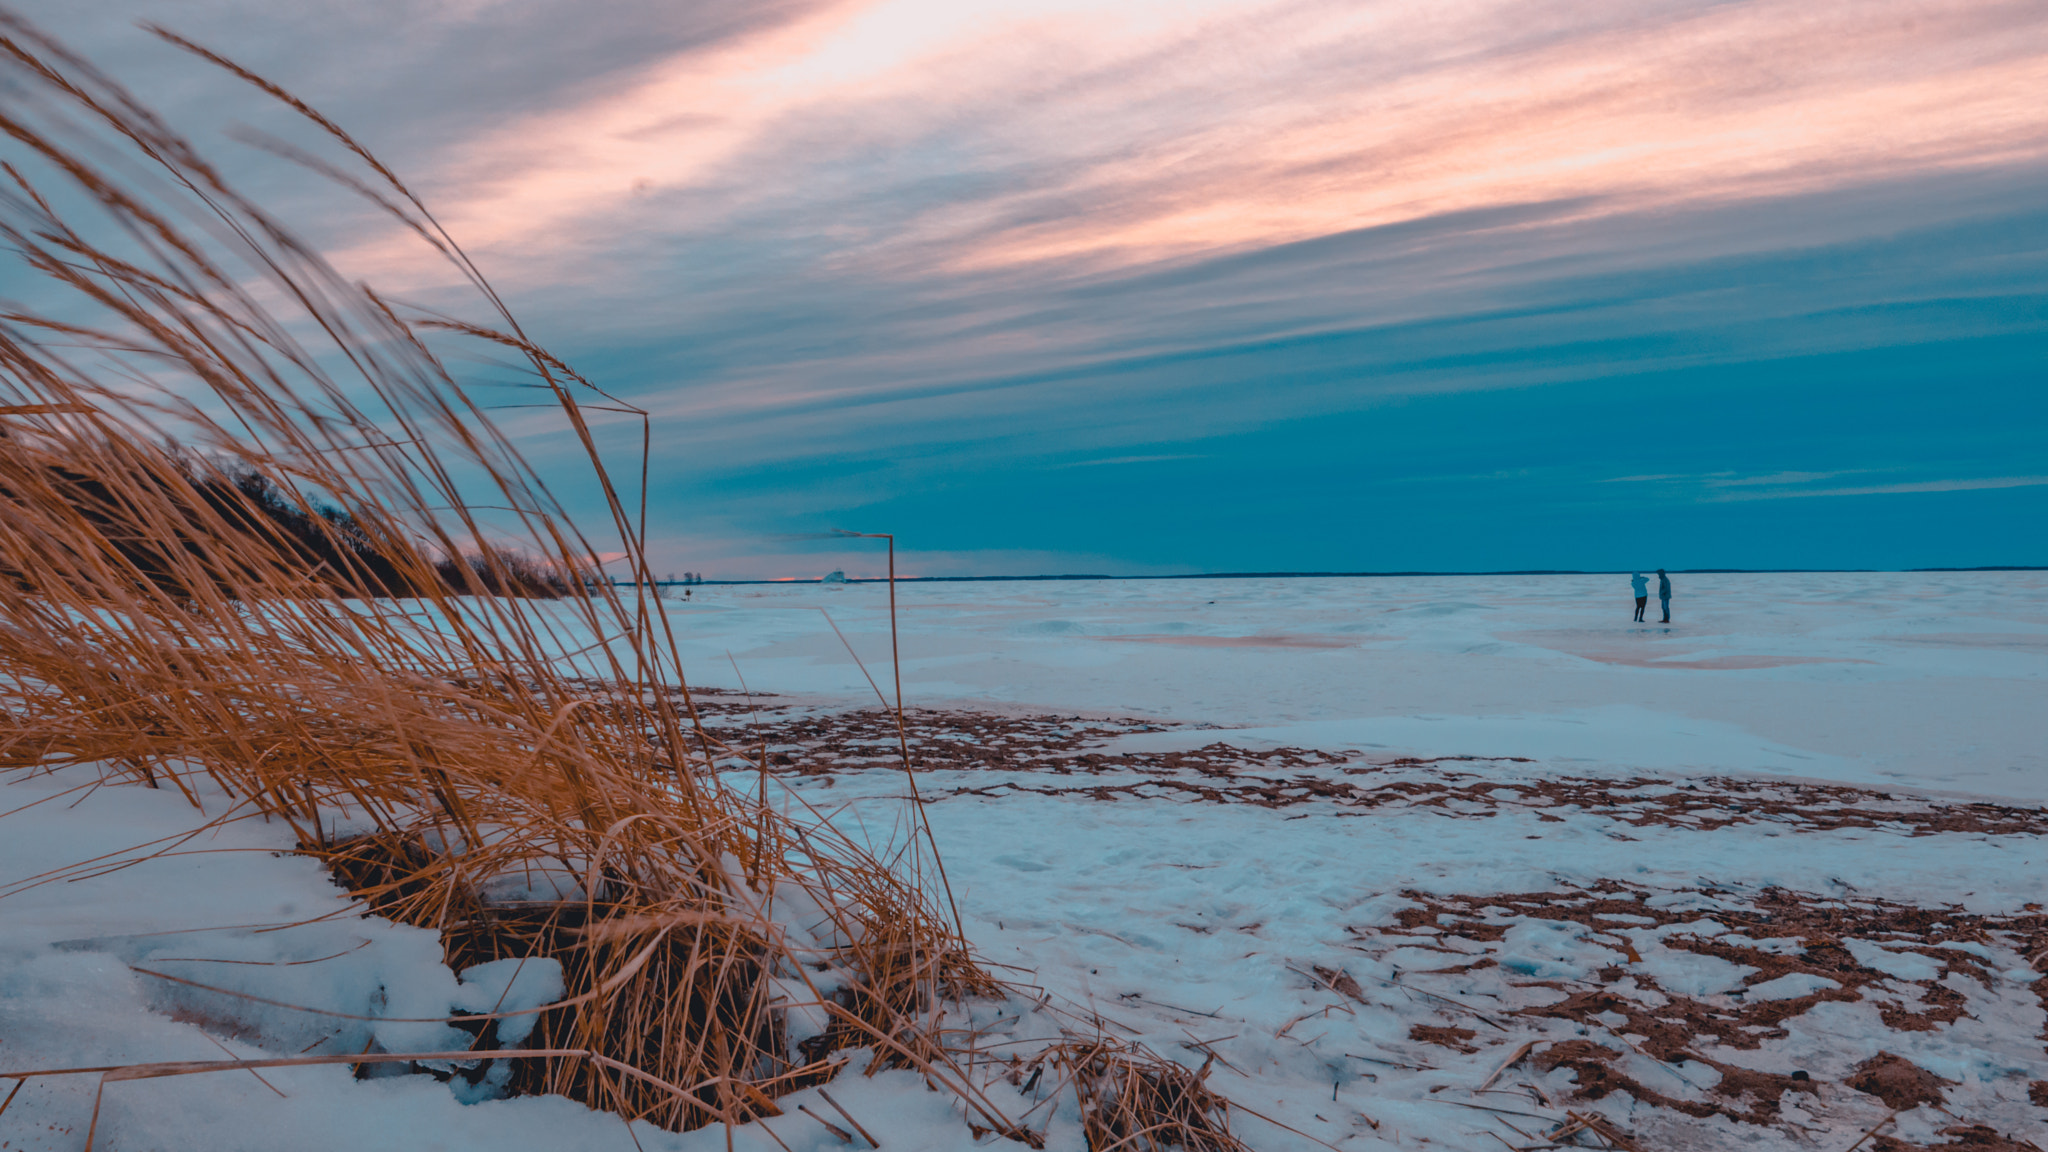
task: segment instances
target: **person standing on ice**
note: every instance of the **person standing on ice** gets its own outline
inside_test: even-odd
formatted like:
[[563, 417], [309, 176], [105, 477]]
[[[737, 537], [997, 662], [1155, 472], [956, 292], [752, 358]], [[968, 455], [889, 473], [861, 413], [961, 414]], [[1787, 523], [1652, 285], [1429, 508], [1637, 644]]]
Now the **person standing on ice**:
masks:
[[1662, 610], [1663, 623], [1671, 623], [1670, 608], [1670, 602], [1672, 594], [1672, 588], [1668, 576], [1663, 569], [1658, 569], [1658, 593]]
[[1639, 572], [1634, 572], [1630, 579], [1635, 602], [1634, 617], [1634, 622], [1644, 622], [1644, 617], [1647, 601], [1647, 578]]

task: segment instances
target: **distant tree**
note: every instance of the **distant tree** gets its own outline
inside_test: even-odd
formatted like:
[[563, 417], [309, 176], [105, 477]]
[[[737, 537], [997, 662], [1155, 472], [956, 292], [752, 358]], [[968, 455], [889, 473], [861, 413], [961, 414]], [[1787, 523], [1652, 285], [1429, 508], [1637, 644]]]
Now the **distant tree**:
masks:
[[[572, 592], [575, 582], [543, 562], [499, 547], [432, 562], [412, 541], [376, 540], [345, 510], [293, 491], [255, 467], [216, 468], [162, 449], [110, 441], [65, 443], [45, 436], [16, 436], [0, 422], [0, 516], [7, 506], [54, 502], [86, 520], [111, 554], [101, 564], [132, 573], [134, 579], [189, 598], [195, 580], [233, 598], [243, 589], [305, 586], [306, 594], [352, 597], [406, 597], [441, 589], [461, 594], [553, 598]], [[0, 577], [28, 589], [50, 578], [51, 565], [28, 555], [0, 555]], [[93, 568], [90, 557], [76, 557], [56, 566], [66, 572]]]
[[549, 598], [567, 596], [575, 587], [574, 582], [552, 567], [523, 554], [503, 549], [487, 547], [476, 553], [438, 561], [434, 568], [447, 586], [461, 594]]

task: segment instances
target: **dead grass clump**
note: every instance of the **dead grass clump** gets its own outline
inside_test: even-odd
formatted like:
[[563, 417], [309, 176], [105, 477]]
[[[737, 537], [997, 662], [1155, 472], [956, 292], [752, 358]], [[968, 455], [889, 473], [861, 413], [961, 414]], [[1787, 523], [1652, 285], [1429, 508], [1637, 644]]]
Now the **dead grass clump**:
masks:
[[[7, 141], [0, 238], [47, 290], [36, 306], [0, 314], [0, 490], [0, 714], [0, 764], [101, 764], [109, 776], [218, 796], [282, 821], [380, 916], [438, 930], [451, 963], [538, 954], [561, 959], [570, 993], [543, 1010], [522, 1083], [675, 1128], [774, 1113], [774, 1096], [828, 1074], [831, 1048], [865, 1045], [956, 1093], [984, 1127], [1013, 1131], [957, 1063], [942, 1025], [945, 1000], [992, 988], [931, 893], [937, 860], [914, 842], [889, 865], [857, 842], [722, 784], [713, 765], [736, 752], [700, 727], [644, 550], [644, 494], [621, 492], [603, 461], [594, 411], [640, 414], [599, 391], [528, 340], [481, 276], [410, 191], [352, 139], [275, 85], [195, 50], [303, 113], [336, 162], [284, 144], [277, 147], [354, 188], [471, 280], [495, 327], [414, 313], [341, 276], [121, 87], [10, 13], [0, 11], [0, 137]], [[522, 383], [585, 449], [586, 472], [540, 480], [436, 349], [442, 341], [481, 341], [524, 366]], [[340, 578], [362, 556], [384, 557], [407, 598], [359, 595], [372, 581]], [[550, 491], [579, 491], [603, 529], [587, 536]], [[591, 557], [622, 554], [632, 585], [598, 579]], [[437, 572], [432, 557], [473, 557], [459, 586]]]
[[1039, 1059], [1050, 1061], [1075, 1088], [1090, 1152], [1165, 1152], [1176, 1148], [1191, 1152], [1250, 1152], [1228, 1129], [1228, 1103], [1205, 1085], [1210, 1062], [1193, 1071], [1140, 1045], [1101, 1036], [1085, 1040], [1069, 1040], [1048, 1050]]

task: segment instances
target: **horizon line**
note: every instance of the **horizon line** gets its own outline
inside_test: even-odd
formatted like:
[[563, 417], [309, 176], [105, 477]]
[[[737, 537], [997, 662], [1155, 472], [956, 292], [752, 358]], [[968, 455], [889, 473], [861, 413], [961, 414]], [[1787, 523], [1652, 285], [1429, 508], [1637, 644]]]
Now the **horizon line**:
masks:
[[[1520, 570], [1417, 571], [1312, 571], [1208, 572], [1147, 575], [1122, 575], [1095, 573], [1021, 575], [895, 576], [894, 583], [1067, 581], [1072, 580], [1143, 580], [1297, 578], [1364, 578], [1571, 575], [1613, 575], [1647, 570], [1594, 570], [1528, 569]], [[1771, 568], [1703, 568], [1666, 570], [1673, 575], [1710, 574], [1803, 574], [2025, 572], [2048, 571], [2048, 565], [1986, 565], [1961, 567], [1879, 568]], [[826, 577], [784, 577], [745, 579], [660, 580], [651, 582], [654, 587], [732, 586], [774, 584], [825, 584]], [[848, 577], [832, 583], [859, 584], [886, 584], [891, 578], [885, 577]], [[613, 580], [614, 586], [636, 586], [636, 582]]]

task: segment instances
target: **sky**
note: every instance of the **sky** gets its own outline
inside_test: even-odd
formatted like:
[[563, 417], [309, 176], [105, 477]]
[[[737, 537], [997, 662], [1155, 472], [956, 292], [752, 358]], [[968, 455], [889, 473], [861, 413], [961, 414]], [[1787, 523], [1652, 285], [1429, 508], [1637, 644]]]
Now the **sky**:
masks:
[[[286, 117], [134, 27], [146, 16], [285, 84], [347, 127], [420, 190], [542, 344], [655, 416], [649, 490], [656, 568], [731, 579], [879, 573], [880, 546], [829, 537], [832, 528], [897, 533], [905, 574], [1902, 567], [2048, 564], [2048, 34], [2039, 0], [1432, 0], [351, 0], [29, 0], [19, 10], [122, 79], [306, 233], [345, 272], [427, 306], [461, 307], [446, 270], [374, 215], [278, 170], [231, 138], [237, 124], [289, 133]], [[541, 469], [566, 468], [572, 444], [530, 416], [505, 417]], [[638, 428], [610, 427], [615, 457], [637, 455]]]

